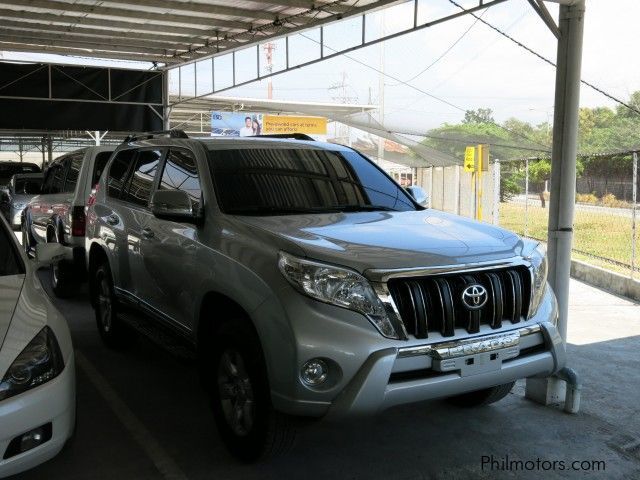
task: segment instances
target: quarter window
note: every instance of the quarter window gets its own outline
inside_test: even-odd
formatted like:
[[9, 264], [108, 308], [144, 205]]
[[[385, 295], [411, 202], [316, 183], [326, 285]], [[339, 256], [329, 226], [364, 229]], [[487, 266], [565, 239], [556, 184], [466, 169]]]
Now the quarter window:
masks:
[[186, 192], [191, 200], [193, 210], [200, 208], [202, 192], [196, 162], [191, 152], [184, 150], [179, 150], [173, 149], [169, 151], [160, 183], [159, 189], [164, 190], [181, 190]]
[[147, 206], [149, 202], [155, 176], [160, 159], [162, 155], [160, 150], [144, 150], [138, 152], [135, 164], [126, 192], [123, 197], [124, 200], [141, 206]]
[[66, 178], [65, 183], [64, 192], [74, 192], [77, 184], [84, 156], [84, 152], [71, 158], [70, 165]]
[[126, 175], [133, 160], [136, 151], [131, 149], [132, 150], [124, 150], [117, 153], [109, 168], [107, 183], [107, 188], [108, 196], [118, 198], [120, 197], [124, 183]]

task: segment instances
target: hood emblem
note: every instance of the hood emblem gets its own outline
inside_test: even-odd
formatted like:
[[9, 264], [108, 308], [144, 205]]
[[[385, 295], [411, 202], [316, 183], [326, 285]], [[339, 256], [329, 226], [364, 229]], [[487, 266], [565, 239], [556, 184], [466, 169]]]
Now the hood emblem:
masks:
[[483, 307], [486, 303], [488, 299], [488, 294], [486, 288], [479, 284], [471, 284], [464, 289], [462, 293], [462, 301], [465, 307], [469, 310], [477, 310]]

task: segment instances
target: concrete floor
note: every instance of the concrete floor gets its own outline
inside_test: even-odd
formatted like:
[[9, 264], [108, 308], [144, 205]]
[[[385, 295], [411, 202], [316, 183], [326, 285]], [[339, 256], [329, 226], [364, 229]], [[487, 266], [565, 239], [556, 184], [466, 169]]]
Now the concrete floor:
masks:
[[[538, 478], [581, 478], [640, 479], [640, 306], [572, 280], [568, 354], [570, 365], [580, 373], [584, 383], [581, 413], [571, 416], [554, 407], [543, 407], [524, 399], [524, 382], [520, 382], [505, 400], [492, 406], [473, 410], [458, 409], [439, 401], [395, 408], [374, 419], [346, 424], [315, 423], [302, 432], [297, 448], [288, 456], [269, 463], [252, 466], [239, 465], [226, 452], [218, 438], [212, 417], [191, 361], [181, 360], [142, 337], [126, 352], [111, 352], [100, 343], [86, 294], [69, 301], [54, 300], [69, 321], [77, 353], [78, 424], [76, 438], [58, 457], [20, 477], [26, 479], [208, 479], [212, 478], [273, 479], [395, 479]], [[605, 471], [546, 470], [549, 464], [541, 463], [541, 471], [499, 471], [482, 468], [482, 456], [493, 456], [494, 460], [565, 461], [568, 470], [572, 461], [605, 461]]]

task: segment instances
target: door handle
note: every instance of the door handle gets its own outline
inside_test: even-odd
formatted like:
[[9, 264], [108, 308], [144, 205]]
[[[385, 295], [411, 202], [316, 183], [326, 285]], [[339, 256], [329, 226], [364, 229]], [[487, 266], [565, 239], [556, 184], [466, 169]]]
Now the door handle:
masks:
[[153, 238], [155, 234], [154, 233], [150, 228], [144, 228], [141, 233], [143, 237], [148, 239]]
[[108, 216], [106, 220], [109, 225], [117, 225], [119, 222], [119, 218], [116, 214], [112, 214]]

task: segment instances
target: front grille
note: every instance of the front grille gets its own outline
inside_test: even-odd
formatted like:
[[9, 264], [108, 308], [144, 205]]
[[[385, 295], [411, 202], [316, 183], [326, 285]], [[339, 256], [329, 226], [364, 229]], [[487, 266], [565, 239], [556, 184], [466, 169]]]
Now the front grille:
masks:
[[[437, 332], [446, 337], [454, 335], [456, 328], [464, 328], [470, 333], [478, 333], [481, 325], [485, 324], [494, 329], [500, 328], [504, 320], [515, 324], [527, 317], [531, 294], [531, 272], [524, 266], [517, 267], [477, 272], [454, 273], [418, 278], [391, 279], [388, 284], [389, 289], [408, 334], [421, 338], [427, 338], [430, 332]], [[481, 284], [486, 290], [489, 297], [486, 303], [480, 310], [470, 310], [462, 303], [462, 295], [465, 288], [473, 284]]]

